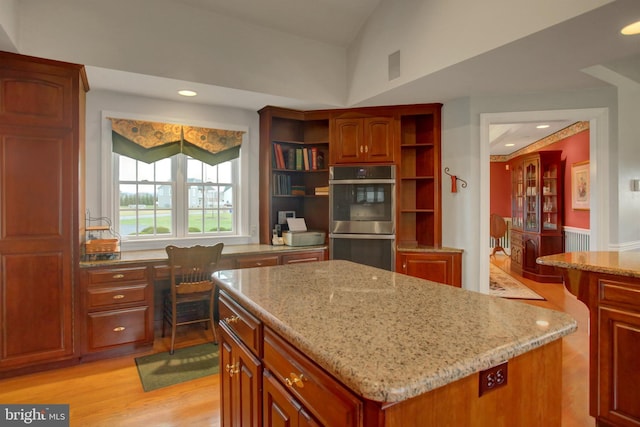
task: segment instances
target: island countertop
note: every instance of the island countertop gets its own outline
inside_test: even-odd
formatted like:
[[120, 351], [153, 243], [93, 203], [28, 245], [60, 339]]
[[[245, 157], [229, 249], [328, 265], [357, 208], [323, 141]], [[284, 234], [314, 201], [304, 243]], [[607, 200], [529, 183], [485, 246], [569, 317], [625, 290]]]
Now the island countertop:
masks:
[[541, 257], [537, 259], [537, 263], [556, 267], [587, 271], [640, 278], [640, 252], [630, 252], [596, 251], [592, 252], [586, 251], [581, 252], [573, 252], [550, 255]]
[[376, 402], [398, 402], [414, 397], [510, 359], [576, 331], [576, 321], [564, 313], [507, 300], [350, 262], [334, 260], [301, 264], [219, 271], [214, 276], [216, 283], [263, 322], [357, 394]]

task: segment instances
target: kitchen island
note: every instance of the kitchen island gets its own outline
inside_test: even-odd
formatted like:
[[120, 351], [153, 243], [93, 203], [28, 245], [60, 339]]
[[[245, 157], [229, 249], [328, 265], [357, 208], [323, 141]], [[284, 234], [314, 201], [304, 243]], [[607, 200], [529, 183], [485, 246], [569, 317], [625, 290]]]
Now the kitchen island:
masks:
[[551, 266], [562, 272], [565, 287], [589, 308], [590, 316], [590, 326], [589, 413], [596, 418], [597, 426], [610, 427], [621, 427], [640, 426], [640, 396], [638, 392], [640, 381], [640, 366], [638, 359], [640, 352], [640, 252], [573, 252], [546, 256], [536, 259], [539, 264]]
[[366, 427], [483, 426], [561, 426], [561, 338], [577, 329], [575, 320], [563, 313], [486, 295], [345, 261], [325, 261], [307, 264], [220, 271], [213, 276], [219, 287], [222, 426], [318, 425]]

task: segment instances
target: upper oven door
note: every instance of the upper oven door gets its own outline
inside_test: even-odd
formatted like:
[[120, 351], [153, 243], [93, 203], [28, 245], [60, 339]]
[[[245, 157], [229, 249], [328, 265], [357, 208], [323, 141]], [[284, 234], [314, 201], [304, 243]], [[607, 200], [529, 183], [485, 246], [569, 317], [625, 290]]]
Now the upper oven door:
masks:
[[344, 167], [331, 167], [329, 184], [330, 188], [329, 196], [330, 200], [330, 233], [371, 234], [395, 234], [395, 171], [394, 166], [368, 166], [364, 167], [344, 166]]

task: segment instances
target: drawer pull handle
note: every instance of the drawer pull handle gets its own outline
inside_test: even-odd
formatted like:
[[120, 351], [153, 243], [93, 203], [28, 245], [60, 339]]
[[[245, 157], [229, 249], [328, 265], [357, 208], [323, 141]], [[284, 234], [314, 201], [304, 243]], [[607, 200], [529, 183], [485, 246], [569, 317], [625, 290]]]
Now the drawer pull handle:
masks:
[[114, 332], [121, 332], [125, 330], [126, 328], [123, 326], [118, 326], [113, 329]]
[[125, 298], [125, 295], [121, 294], [116, 294], [118, 295], [114, 295], [112, 298], [116, 300]]
[[290, 378], [285, 378], [285, 382], [287, 386], [292, 387], [295, 385], [299, 388], [304, 388], [304, 382], [308, 381], [308, 380], [301, 372], [298, 376], [294, 373], [290, 373]]
[[232, 363], [231, 365], [227, 364], [225, 368], [225, 369], [229, 374], [230, 377], [233, 377], [233, 375], [239, 373], [239, 363], [235, 363], [235, 364]]
[[119, 279], [124, 278], [124, 274], [114, 274], [113, 277], [113, 279]]
[[237, 316], [233, 316], [225, 318], [224, 317], [225, 322], [229, 324], [237, 323], [239, 321], [239, 317]]

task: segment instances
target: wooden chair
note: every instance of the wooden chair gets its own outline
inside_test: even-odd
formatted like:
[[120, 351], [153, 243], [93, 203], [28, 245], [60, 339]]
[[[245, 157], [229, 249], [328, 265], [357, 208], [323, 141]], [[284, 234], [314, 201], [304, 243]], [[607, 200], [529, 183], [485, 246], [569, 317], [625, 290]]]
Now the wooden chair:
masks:
[[495, 214], [490, 214], [490, 235], [494, 240], [494, 247], [491, 255], [493, 256], [499, 251], [506, 253], [504, 249], [500, 244], [500, 240], [505, 234], [507, 230], [507, 225], [502, 216]]
[[217, 343], [217, 336], [215, 326], [216, 309], [215, 298], [215, 286], [211, 278], [217, 267], [223, 247], [223, 242], [212, 246], [197, 246], [182, 248], [171, 245], [166, 247], [170, 269], [170, 290], [166, 295], [164, 300], [162, 336], [165, 337], [165, 324], [171, 324], [171, 339], [170, 354], [173, 354], [177, 326], [198, 323], [204, 323], [205, 327], [210, 326], [213, 334], [214, 343]]

